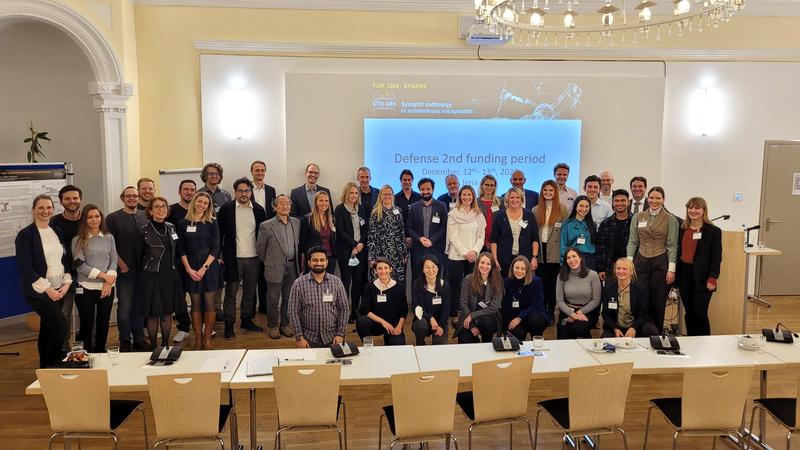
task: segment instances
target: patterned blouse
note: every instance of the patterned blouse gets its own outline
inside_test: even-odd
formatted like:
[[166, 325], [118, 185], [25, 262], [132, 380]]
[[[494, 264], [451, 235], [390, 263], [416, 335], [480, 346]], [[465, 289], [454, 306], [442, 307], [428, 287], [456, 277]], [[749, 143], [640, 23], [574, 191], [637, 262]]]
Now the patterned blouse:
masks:
[[[405, 283], [405, 265], [403, 261], [407, 259], [407, 248], [405, 242], [404, 222], [400, 208], [396, 207], [391, 210], [385, 210], [382, 217], [379, 221], [375, 214], [370, 214], [368, 242], [368, 260], [372, 261], [379, 257], [383, 257], [389, 260], [392, 266], [392, 277], [399, 283]], [[370, 270], [369, 277], [370, 281], [374, 280], [374, 272]]]

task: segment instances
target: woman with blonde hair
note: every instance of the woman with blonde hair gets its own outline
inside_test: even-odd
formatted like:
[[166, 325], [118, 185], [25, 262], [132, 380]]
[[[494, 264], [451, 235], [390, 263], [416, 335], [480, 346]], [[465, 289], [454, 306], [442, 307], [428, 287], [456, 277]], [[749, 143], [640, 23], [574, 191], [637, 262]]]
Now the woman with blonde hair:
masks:
[[491, 175], [486, 175], [480, 180], [479, 191], [479, 197], [477, 201], [477, 205], [483, 214], [486, 222], [484, 245], [484, 249], [488, 251], [490, 246], [490, 239], [492, 231], [493, 219], [494, 215], [503, 210], [503, 204], [500, 198], [496, 195], [497, 181], [495, 177]]
[[711, 297], [717, 286], [722, 258], [721, 230], [709, 221], [707, 201], [700, 197], [693, 197], [686, 202], [686, 217], [679, 231], [676, 280], [685, 310], [685, 319], [688, 335], [711, 335], [708, 310]]
[[648, 292], [640, 287], [637, 282], [636, 272], [633, 262], [626, 258], [619, 258], [614, 265], [614, 276], [607, 278], [602, 295], [603, 337], [640, 337], [658, 334], [658, 331], [649, 314], [649, 305]]
[[447, 244], [446, 253], [448, 257], [447, 273], [450, 287], [449, 314], [453, 318], [457, 317], [461, 283], [465, 275], [473, 272], [475, 261], [484, 247], [485, 239], [486, 220], [478, 205], [474, 189], [469, 184], [459, 188], [456, 206], [448, 212], [447, 231]]
[[191, 304], [192, 325], [194, 332], [194, 349], [213, 349], [212, 334], [216, 318], [215, 301], [219, 290], [223, 288], [222, 272], [218, 261], [220, 250], [219, 225], [214, 217], [213, 200], [207, 192], [197, 192], [189, 203], [186, 218], [178, 222], [177, 231], [179, 238], [177, 242], [177, 253], [184, 270], [180, 272], [184, 281], [184, 288], [189, 293]]
[[331, 274], [336, 270], [336, 261], [335, 255], [336, 229], [334, 223], [334, 217], [332, 212], [330, 194], [326, 191], [319, 190], [315, 195], [311, 212], [304, 217], [301, 223], [299, 242], [299, 246], [301, 257], [300, 262], [304, 265], [306, 251], [315, 246], [322, 246], [326, 251], [328, 262], [326, 271]]
[[359, 187], [353, 182], [347, 182], [343, 188], [339, 204], [334, 211], [335, 222], [338, 226], [335, 250], [339, 265], [342, 282], [351, 299], [350, 316], [350, 322], [354, 323], [358, 316], [359, 302], [366, 282], [367, 266], [366, 250], [368, 231], [368, 213], [364, 205], [360, 204], [361, 197]]
[[491, 252], [495, 262], [500, 270], [501, 276], [506, 278], [512, 260], [519, 255], [525, 256], [530, 261], [533, 271], [537, 268], [538, 263], [537, 259], [540, 251], [538, 226], [535, 218], [530, 210], [523, 208], [524, 193], [521, 189], [513, 187], [505, 194], [505, 204], [506, 208], [494, 217], [494, 222], [491, 238]]
[[[368, 255], [367, 253], [368, 264], [371, 268], [379, 257], [386, 258], [393, 269], [391, 277], [404, 287], [406, 262], [408, 258], [408, 252], [405, 241], [405, 228], [401, 208], [394, 206], [394, 194], [392, 188], [388, 185], [384, 185], [379, 192], [379, 198], [372, 210], [369, 219], [369, 232], [367, 242]], [[370, 280], [374, 279], [374, 271], [370, 270]]]

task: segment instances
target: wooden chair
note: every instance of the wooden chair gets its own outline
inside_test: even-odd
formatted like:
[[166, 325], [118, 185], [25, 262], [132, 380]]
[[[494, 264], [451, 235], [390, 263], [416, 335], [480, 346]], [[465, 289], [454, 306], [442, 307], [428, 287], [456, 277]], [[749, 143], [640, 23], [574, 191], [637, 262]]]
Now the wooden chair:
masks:
[[606, 365], [575, 368], [569, 370], [569, 397], [538, 402], [539, 408], [536, 415], [534, 431], [534, 449], [538, 444], [538, 425], [541, 412], [546, 411], [552, 418], [554, 423], [563, 434], [562, 447], [566, 448], [566, 439], [574, 441], [578, 450], [581, 445], [580, 436], [597, 435], [598, 440], [600, 434], [618, 433], [622, 436], [624, 448], [628, 448], [625, 433], [621, 426], [624, 420], [625, 407], [633, 365], [632, 363]]
[[395, 438], [390, 445], [391, 450], [397, 442], [402, 444], [431, 441], [437, 439], [445, 439], [446, 449], [450, 449], [450, 438], [458, 450], [458, 443], [452, 433], [454, 420], [455, 402], [459, 379], [459, 370], [446, 370], [392, 375], [391, 379], [393, 404], [383, 407], [384, 412], [379, 419], [378, 449], [382, 446], [382, 422], [385, 417], [390, 429]]
[[[757, 411], [766, 411], [778, 424], [787, 429], [786, 440], [786, 450], [790, 450], [791, 446], [791, 437], [794, 432], [800, 431], [800, 423], [797, 419], [800, 415], [800, 387], [799, 385], [796, 398], [762, 398], [753, 400], [754, 404], [752, 411], [748, 436], [748, 440], [752, 438], [755, 416]], [[748, 449], [750, 446], [748, 441]]]
[[47, 406], [51, 427], [54, 431], [49, 440], [49, 449], [56, 437], [61, 436], [66, 440], [88, 438], [109, 438], [113, 440], [115, 449], [118, 448], [117, 428], [123, 424], [137, 410], [142, 413], [146, 447], [148, 442], [145, 414], [142, 401], [130, 400], [110, 400], [107, 371], [100, 369], [38, 369], [35, 374], [40, 383], [43, 396]]
[[696, 368], [686, 369], [683, 378], [682, 397], [651, 399], [647, 415], [643, 449], [646, 449], [651, 413], [656, 408], [674, 428], [672, 449], [677, 449], [678, 435], [713, 436], [712, 448], [716, 448], [716, 439], [718, 435], [738, 434], [741, 443], [744, 439], [739, 431], [743, 421], [745, 406], [753, 375], [753, 367], [708, 368]]
[[471, 421], [468, 431], [468, 447], [472, 449], [472, 436], [473, 428], [477, 426], [509, 425], [510, 448], [513, 448], [513, 427], [515, 422], [520, 421], [527, 423], [531, 449], [534, 445], [530, 423], [527, 417], [529, 388], [533, 364], [533, 356], [526, 356], [475, 363], [472, 366], [472, 379], [473, 391], [461, 392], [456, 395], [456, 402], [460, 407], [465, 416]]
[[[340, 450], [347, 447], [347, 427], [345, 406], [339, 393], [341, 365], [308, 365], [282, 366], [274, 368], [274, 380], [278, 411], [278, 428], [275, 434], [275, 449], [281, 449], [281, 436], [283, 432], [335, 430], [338, 434]], [[344, 419], [344, 447], [343, 447], [342, 430], [337, 426], [340, 405]]]
[[155, 420], [158, 441], [154, 444], [153, 450], [162, 444], [166, 446], [203, 444], [215, 440], [223, 450], [225, 446], [221, 435], [233, 406], [220, 404], [221, 376], [219, 372], [155, 375], [147, 377], [148, 388]]

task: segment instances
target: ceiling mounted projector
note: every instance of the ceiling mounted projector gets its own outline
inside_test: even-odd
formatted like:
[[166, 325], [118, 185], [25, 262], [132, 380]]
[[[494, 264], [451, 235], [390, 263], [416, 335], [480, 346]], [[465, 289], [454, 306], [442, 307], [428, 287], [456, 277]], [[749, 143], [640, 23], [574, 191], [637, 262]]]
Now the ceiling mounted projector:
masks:
[[466, 41], [468, 45], [476, 46], [499, 45], [503, 45], [509, 41], [509, 36], [505, 35], [501, 36], [496, 33], [491, 32], [486, 24], [482, 23], [474, 23], [469, 28], [466, 34]]

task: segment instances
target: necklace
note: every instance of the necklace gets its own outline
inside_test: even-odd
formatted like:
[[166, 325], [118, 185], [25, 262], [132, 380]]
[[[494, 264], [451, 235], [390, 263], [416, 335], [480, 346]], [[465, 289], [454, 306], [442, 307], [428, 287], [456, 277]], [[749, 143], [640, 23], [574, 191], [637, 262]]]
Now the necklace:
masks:
[[152, 227], [159, 236], [166, 236], [168, 232], [166, 225], [165, 226], [165, 232], [162, 234], [158, 231], [154, 224], [154, 222], [150, 222]]

